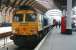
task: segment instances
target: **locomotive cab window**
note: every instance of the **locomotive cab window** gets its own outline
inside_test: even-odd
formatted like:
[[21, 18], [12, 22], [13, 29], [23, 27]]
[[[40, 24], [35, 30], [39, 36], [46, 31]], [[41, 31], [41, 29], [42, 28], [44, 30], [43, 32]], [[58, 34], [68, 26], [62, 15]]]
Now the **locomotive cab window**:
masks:
[[18, 14], [14, 15], [13, 21], [14, 20], [17, 22], [22, 22], [23, 20], [23, 14]]
[[28, 21], [35, 21], [36, 19], [36, 15], [34, 14], [26, 14], [26, 16], [25, 20]]

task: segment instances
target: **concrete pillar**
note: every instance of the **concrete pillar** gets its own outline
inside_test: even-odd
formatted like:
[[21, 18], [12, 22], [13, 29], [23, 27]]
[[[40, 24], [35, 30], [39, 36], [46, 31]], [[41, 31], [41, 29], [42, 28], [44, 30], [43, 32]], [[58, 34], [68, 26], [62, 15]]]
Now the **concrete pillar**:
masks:
[[66, 13], [67, 11], [68, 10], [64, 9], [63, 8], [62, 15], [66, 17]]
[[71, 21], [72, 23], [72, 17], [71, 19], [72, 13], [72, 0], [67, 0], [67, 10], [66, 23], [66, 33], [68, 34], [72, 34], [72, 26], [70, 25], [72, 25]]

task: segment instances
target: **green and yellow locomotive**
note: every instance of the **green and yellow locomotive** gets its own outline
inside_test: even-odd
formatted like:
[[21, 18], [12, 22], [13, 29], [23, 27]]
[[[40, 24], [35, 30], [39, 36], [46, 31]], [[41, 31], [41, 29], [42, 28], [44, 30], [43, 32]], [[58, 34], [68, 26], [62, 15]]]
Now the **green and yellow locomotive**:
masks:
[[[48, 26], [48, 21], [43, 15], [39, 14], [30, 6], [18, 6], [14, 12], [14, 15], [12, 19], [13, 19], [12, 24], [12, 30], [13, 36], [11, 36], [11, 38], [14, 42], [16, 45], [21, 46], [31, 47], [35, 47], [39, 42], [44, 35], [48, 32], [49, 28], [45, 28], [47, 29], [44, 28]], [[45, 29], [45, 33], [44, 31]], [[44, 32], [44, 33], [43, 34], [43, 32]]]

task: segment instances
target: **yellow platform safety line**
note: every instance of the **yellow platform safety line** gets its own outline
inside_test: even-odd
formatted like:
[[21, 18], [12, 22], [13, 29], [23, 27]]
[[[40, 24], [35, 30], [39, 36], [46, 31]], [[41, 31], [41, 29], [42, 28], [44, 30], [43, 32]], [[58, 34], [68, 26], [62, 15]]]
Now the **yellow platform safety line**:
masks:
[[47, 38], [49, 33], [51, 32], [49, 31], [45, 37], [44, 35], [44, 37], [40, 42], [34, 49], [35, 50], [39, 50], [40, 48], [43, 44]]

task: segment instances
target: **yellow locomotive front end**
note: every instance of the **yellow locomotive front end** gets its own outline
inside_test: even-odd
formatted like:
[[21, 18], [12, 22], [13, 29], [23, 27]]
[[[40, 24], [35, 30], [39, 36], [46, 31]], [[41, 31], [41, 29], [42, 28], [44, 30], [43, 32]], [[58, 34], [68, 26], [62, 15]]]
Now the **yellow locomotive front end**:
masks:
[[[36, 11], [30, 6], [20, 6], [16, 7], [19, 8], [14, 11], [14, 15], [12, 19], [13, 20], [12, 23], [12, 31], [13, 35], [11, 37], [12, 41], [13, 39], [14, 44], [16, 44], [18, 46], [25, 46], [27, 48], [31, 48], [31, 50], [37, 46], [37, 45], [41, 40], [47, 33], [49, 30], [48, 21], [46, 17], [45, 19], [45, 16], [41, 14]], [[48, 26], [48, 27], [47, 28], [47, 26]]]
[[29, 10], [17, 10], [13, 18], [13, 22], [12, 25], [13, 29], [13, 33], [15, 33], [15, 35], [28, 35], [26, 36], [31, 35], [36, 35], [38, 30], [38, 18], [34, 12], [35, 11]]
[[[18, 6], [22, 8], [21, 9], [15, 10], [12, 23], [12, 28], [13, 36], [11, 36], [11, 38], [17, 46], [22, 46], [31, 47], [29, 48], [33, 47], [32, 48], [36, 46], [38, 42], [38, 35], [37, 37], [38, 33], [38, 27], [39, 23], [38, 25], [38, 20], [39, 16], [38, 18], [36, 13], [32, 8], [31, 10], [29, 6]], [[23, 10], [23, 8], [24, 8], [24, 9]]]

